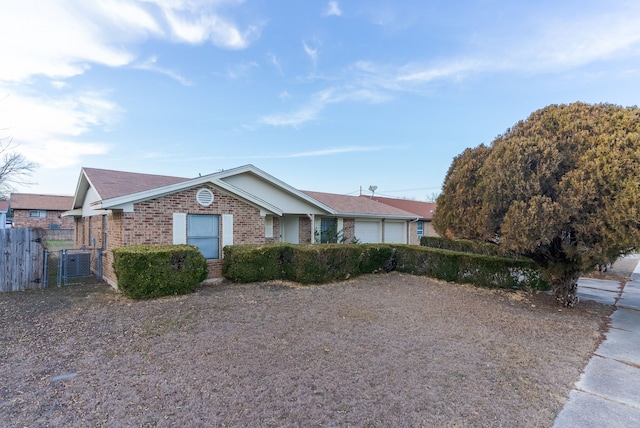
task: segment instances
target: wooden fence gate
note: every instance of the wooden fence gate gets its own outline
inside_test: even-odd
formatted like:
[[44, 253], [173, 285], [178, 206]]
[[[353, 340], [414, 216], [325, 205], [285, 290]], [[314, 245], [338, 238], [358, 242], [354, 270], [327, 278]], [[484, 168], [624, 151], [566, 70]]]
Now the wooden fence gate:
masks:
[[40, 229], [20, 228], [0, 229], [0, 292], [13, 291], [18, 291], [35, 288], [42, 288], [43, 282], [44, 250], [42, 244], [44, 236], [44, 231]]

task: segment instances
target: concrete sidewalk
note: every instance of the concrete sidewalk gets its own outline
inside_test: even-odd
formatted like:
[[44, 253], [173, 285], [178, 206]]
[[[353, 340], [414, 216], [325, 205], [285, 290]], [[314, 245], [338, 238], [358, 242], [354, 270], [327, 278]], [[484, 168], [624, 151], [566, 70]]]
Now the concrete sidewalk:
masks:
[[581, 427], [579, 428], [601, 427], [640, 427], [640, 263], [637, 263], [629, 281], [622, 286], [615, 281], [580, 278], [579, 283], [578, 294], [581, 300], [594, 300], [602, 303], [614, 305], [616, 309], [611, 316], [611, 324], [605, 338], [587, 365], [564, 407], [555, 420], [554, 428]]

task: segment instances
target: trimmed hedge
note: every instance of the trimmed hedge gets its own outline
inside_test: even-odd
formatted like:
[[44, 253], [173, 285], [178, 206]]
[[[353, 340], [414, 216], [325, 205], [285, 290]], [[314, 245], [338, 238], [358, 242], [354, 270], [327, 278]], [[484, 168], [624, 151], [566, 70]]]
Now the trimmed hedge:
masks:
[[451, 251], [442, 249], [404, 246], [397, 246], [397, 270], [403, 272], [430, 277], [447, 281], [462, 283], [471, 283], [478, 286], [497, 288], [520, 288], [545, 290], [549, 288], [548, 284], [543, 278], [538, 266], [530, 259], [517, 259]]
[[534, 262], [527, 259], [518, 259], [457, 252], [439, 249], [405, 245], [371, 244], [342, 244], [312, 245], [268, 244], [262, 245], [228, 246], [224, 248], [225, 256], [223, 270], [225, 278], [237, 282], [251, 282], [275, 280], [289, 280], [304, 284], [319, 283], [341, 280], [362, 274], [393, 270], [455, 282], [470, 283], [487, 287], [547, 289], [548, 286]]
[[207, 276], [207, 265], [205, 259], [196, 246], [184, 245], [139, 245], [113, 249], [114, 258], [113, 267], [116, 274], [119, 289], [126, 296], [133, 299], [144, 299], [170, 295], [187, 294], [192, 292]]
[[363, 273], [373, 273], [391, 257], [392, 249], [388, 246], [337, 244], [318, 244], [298, 245], [282, 243], [275, 244], [226, 246], [224, 252], [223, 277], [236, 282], [251, 282], [275, 280], [289, 280], [305, 284], [329, 282], [343, 279]]

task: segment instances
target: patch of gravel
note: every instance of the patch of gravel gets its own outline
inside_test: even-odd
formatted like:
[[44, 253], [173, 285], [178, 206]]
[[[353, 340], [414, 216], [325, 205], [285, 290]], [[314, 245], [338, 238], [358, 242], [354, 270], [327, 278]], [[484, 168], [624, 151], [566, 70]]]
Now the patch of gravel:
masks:
[[583, 301], [575, 309], [560, 309], [549, 295], [483, 289], [397, 273], [369, 275], [338, 283], [307, 287], [284, 283], [224, 284], [201, 288], [191, 295], [132, 302], [102, 284], [0, 294], [0, 420], [3, 426], [267, 426], [370, 426], [461, 426], [530, 427], [551, 426], [592, 353], [601, 340], [612, 307]]

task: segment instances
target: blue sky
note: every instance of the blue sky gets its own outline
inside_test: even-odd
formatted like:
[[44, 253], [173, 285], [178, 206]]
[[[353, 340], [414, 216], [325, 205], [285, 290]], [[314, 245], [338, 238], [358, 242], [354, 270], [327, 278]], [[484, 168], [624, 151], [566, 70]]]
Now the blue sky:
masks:
[[0, 138], [12, 139], [18, 151], [39, 165], [29, 186], [19, 185], [18, 192], [73, 194], [81, 166], [190, 177], [251, 163], [298, 189], [351, 194], [375, 184], [379, 195], [424, 200], [439, 191], [452, 158], [468, 147], [488, 143], [511, 126], [545, 105], [579, 101], [637, 105], [640, 92], [640, 3], [636, 0], [562, 0], [526, 2], [503, 0], [451, 1], [362, 0], [341, 1], [197, 0], [24, 0], [0, 2]]

